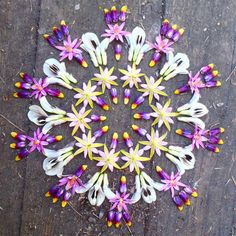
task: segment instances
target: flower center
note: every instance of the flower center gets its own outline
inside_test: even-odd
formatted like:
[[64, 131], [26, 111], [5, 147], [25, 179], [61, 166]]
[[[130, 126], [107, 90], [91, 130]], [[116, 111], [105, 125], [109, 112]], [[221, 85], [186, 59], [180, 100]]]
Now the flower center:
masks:
[[40, 140], [34, 140], [33, 144], [35, 145], [39, 145], [40, 144]]
[[44, 90], [42, 89], [44, 88], [40, 85], [36, 85], [36, 89], [40, 91]]
[[65, 47], [67, 52], [72, 52], [72, 47], [66, 46], [68, 47]]
[[116, 35], [120, 33], [119, 27], [116, 25], [114, 27], [114, 32]]

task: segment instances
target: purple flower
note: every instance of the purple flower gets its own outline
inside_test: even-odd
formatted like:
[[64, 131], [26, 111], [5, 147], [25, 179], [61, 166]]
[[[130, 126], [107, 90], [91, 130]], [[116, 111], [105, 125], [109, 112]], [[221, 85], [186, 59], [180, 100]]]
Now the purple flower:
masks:
[[114, 25], [108, 24], [109, 29], [106, 29], [105, 32], [107, 32], [101, 35], [103, 37], [108, 37], [110, 42], [111, 42], [115, 39], [116, 40], [121, 40], [119, 41], [124, 42], [123, 37], [126, 36], [127, 36], [131, 33], [123, 30], [123, 29], [125, 25], [125, 22], [124, 22], [120, 25], [116, 24]]
[[162, 39], [162, 36], [160, 35], [158, 35], [155, 40], [157, 41], [154, 44], [149, 42], [148, 43], [150, 47], [156, 50], [156, 52], [161, 52], [166, 53], [173, 52], [174, 50], [174, 49], [170, 47], [174, 42], [173, 42], [168, 39]]
[[77, 54], [81, 54], [82, 52], [78, 47], [80, 46], [81, 42], [81, 40], [77, 39], [77, 38], [72, 41], [71, 42], [71, 37], [69, 34], [67, 40], [64, 40], [63, 42], [64, 46], [56, 46], [57, 49], [63, 52], [60, 53], [60, 61], [65, 60], [63, 59], [67, 58], [71, 61]]

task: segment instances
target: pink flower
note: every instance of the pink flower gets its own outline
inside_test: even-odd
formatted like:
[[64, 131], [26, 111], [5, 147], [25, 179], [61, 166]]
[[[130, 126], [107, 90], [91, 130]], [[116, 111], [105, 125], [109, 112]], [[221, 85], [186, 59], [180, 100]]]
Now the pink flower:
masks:
[[65, 60], [63, 59], [67, 58], [71, 61], [77, 54], [81, 54], [83, 52], [77, 48], [81, 45], [81, 40], [78, 40], [77, 38], [73, 40], [73, 42], [71, 41], [71, 37], [69, 34], [66, 42], [66, 40], [63, 41], [64, 46], [56, 46], [57, 49], [63, 51], [60, 54], [60, 61]]
[[194, 76], [192, 76], [192, 72], [190, 72], [189, 75], [188, 86], [189, 84], [192, 93], [196, 92], [197, 93], [199, 94], [201, 92], [198, 90], [205, 87], [205, 85], [202, 81], [201, 77], [200, 76], [200, 72], [199, 72]]
[[114, 25], [108, 24], [109, 29], [106, 29], [105, 32], [107, 32], [101, 35], [103, 37], [109, 37], [109, 41], [112, 42], [114, 39], [119, 40], [122, 42], [123, 42], [123, 37], [129, 35], [130, 33], [131, 32], [123, 31], [124, 25], [125, 27], [125, 22], [124, 22], [120, 25], [116, 24]]
[[40, 99], [42, 96], [46, 96], [47, 95], [47, 91], [46, 93], [45, 89], [48, 85], [48, 83], [44, 80], [41, 79], [41, 77], [38, 81], [35, 79], [33, 79], [34, 84], [32, 86], [31, 84], [31, 89], [34, 90], [31, 95], [31, 96], [35, 96], [36, 99]]
[[197, 126], [196, 126], [193, 134], [192, 141], [192, 146], [193, 150], [196, 146], [197, 149], [199, 149], [201, 145], [202, 148], [206, 147], [204, 146], [204, 142], [206, 142], [208, 140], [206, 136], [208, 131], [203, 129], [201, 129]]
[[170, 47], [174, 42], [173, 42], [168, 39], [162, 39], [161, 35], [160, 35], [156, 37], [156, 42], [154, 44], [149, 42], [147, 42], [149, 45], [151, 47], [157, 51], [157, 52], [161, 52], [166, 53], [173, 52], [174, 50], [174, 49]]

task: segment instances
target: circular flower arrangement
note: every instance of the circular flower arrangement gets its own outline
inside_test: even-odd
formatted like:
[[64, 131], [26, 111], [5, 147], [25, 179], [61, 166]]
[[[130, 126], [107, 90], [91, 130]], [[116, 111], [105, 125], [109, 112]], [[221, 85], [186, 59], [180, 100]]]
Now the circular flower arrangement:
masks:
[[[108, 27], [102, 35], [104, 39], [100, 42], [96, 34], [89, 32], [83, 34], [81, 39], [72, 39], [65, 21], [61, 21], [60, 27], [53, 27], [53, 35], [43, 35], [49, 44], [60, 52], [60, 61], [65, 59], [78, 61], [81, 66], [88, 67], [87, 62], [83, 59], [82, 50], [88, 53], [94, 66], [100, 70], [80, 88], [76, 87], [77, 80], [66, 69], [65, 63], [51, 58], [46, 60], [43, 66], [43, 70], [46, 76], [43, 80], [34, 78], [25, 73], [19, 74], [23, 80], [14, 85], [22, 91], [14, 93], [15, 98], [36, 98], [41, 105], [33, 105], [29, 106], [28, 119], [40, 127], [30, 135], [11, 132], [12, 137], [18, 141], [10, 145], [11, 148], [19, 149], [16, 159], [17, 161], [25, 158], [33, 152], [38, 151], [44, 155], [43, 169], [48, 176], [59, 176], [59, 181], [49, 189], [45, 196], [52, 197], [53, 204], [60, 199], [62, 207], [66, 206], [68, 202], [74, 195], [88, 192], [88, 199], [91, 205], [99, 206], [107, 199], [111, 204], [107, 217], [107, 226], [120, 226], [122, 218], [126, 222], [127, 226], [131, 226], [131, 218], [128, 207], [142, 199], [149, 204], [156, 200], [156, 191], [170, 191], [174, 203], [181, 212], [184, 205], [190, 205], [190, 196], [197, 197], [196, 189], [180, 181], [186, 170], [193, 169], [195, 162], [194, 149], [204, 148], [215, 153], [220, 151], [216, 144], [223, 144], [220, 134], [224, 132], [223, 128], [216, 127], [209, 129], [205, 129], [205, 124], [201, 118], [208, 113], [207, 107], [199, 102], [201, 89], [221, 86], [220, 81], [216, 80], [218, 72], [212, 63], [203, 67], [194, 76], [188, 71], [189, 65], [189, 60], [186, 54], [180, 53], [174, 55], [172, 45], [179, 40], [185, 31], [176, 25], [171, 25], [168, 20], [164, 20], [161, 26], [160, 31], [154, 42], [147, 42], [145, 31], [139, 27], [135, 27], [131, 32], [125, 31], [125, 25], [127, 6], [122, 6], [119, 12], [114, 5], [111, 10], [105, 9], [104, 13], [105, 21]], [[142, 138], [135, 146], [128, 132], [124, 132], [122, 137], [127, 148], [120, 150], [118, 146], [119, 140], [118, 133], [114, 132], [110, 146], [99, 142], [99, 138], [108, 132], [109, 127], [105, 125], [93, 133], [91, 127], [91, 122], [105, 122], [106, 116], [91, 113], [95, 103], [105, 111], [109, 110], [109, 105], [102, 97], [105, 91], [109, 90], [113, 104], [118, 104], [118, 92], [116, 88], [118, 79], [124, 81], [123, 103], [134, 110], [143, 103], [146, 97], [152, 112], [145, 112], [135, 113], [133, 118], [139, 120], [153, 120], [150, 132], [134, 124], [131, 129]], [[188, 92], [193, 94], [192, 99], [174, 112], [169, 98], [163, 103], [164, 97], [168, 96], [164, 91], [163, 81], [167, 81], [179, 74], [188, 74], [188, 80], [186, 84], [175, 90], [175, 95]], [[160, 156], [165, 153], [167, 158], [177, 166], [177, 173], [168, 174], [159, 166], [155, 167], [160, 180], [154, 180], [144, 171], [145, 163], [152, 160], [155, 155]], [[82, 177], [87, 167], [86, 165], [81, 165], [73, 174], [63, 175], [64, 168], [75, 156], [81, 156], [95, 162], [101, 169], [90, 178]], [[122, 47], [126, 40], [128, 44], [128, 62], [127, 69], [118, 69], [122, 75], [119, 79], [114, 73], [114, 67], [107, 68], [107, 56], [106, 51], [111, 42], [114, 46], [115, 59], [119, 61], [122, 54]], [[56, 89], [50, 88], [50, 84], [57, 84], [75, 92], [74, 98], [78, 101], [71, 106], [71, 110], [66, 111], [52, 105], [47, 101], [47, 96], [63, 98], [63, 93]], [[75, 140], [63, 148], [58, 150], [48, 149], [47, 145], [60, 141], [63, 136], [53, 136], [48, 133], [53, 127], [67, 122], [72, 129], [72, 135]], [[136, 172], [135, 181], [135, 191], [131, 193], [127, 188], [125, 175], [121, 176], [118, 190], [114, 192], [109, 186], [108, 170], [112, 172], [115, 168], [121, 171], [128, 168], [130, 172]], [[166, 138], [175, 117], [178, 121], [190, 123], [194, 127], [189, 130], [185, 129], [177, 129], [176, 133], [190, 140], [190, 144], [184, 147], [168, 145]], [[154, 67], [164, 54], [167, 60], [157, 77], [148, 76], [140, 70], [139, 65], [145, 53], [152, 50], [153, 54], [149, 66]], [[141, 94], [131, 104], [130, 100], [132, 89], [138, 90]], [[159, 129], [162, 125], [166, 129], [165, 133], [159, 135]]]

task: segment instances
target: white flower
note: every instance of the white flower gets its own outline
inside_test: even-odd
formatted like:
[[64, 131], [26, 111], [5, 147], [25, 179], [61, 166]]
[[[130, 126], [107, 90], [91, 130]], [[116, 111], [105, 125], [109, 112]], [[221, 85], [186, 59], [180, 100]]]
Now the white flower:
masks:
[[164, 65], [160, 72], [160, 75], [165, 79], [163, 80], [168, 80], [174, 77], [178, 74], [188, 74], [189, 60], [187, 55], [182, 53], [178, 53], [174, 56], [175, 55], [171, 52], [167, 54], [167, 60], [168, 60]]

